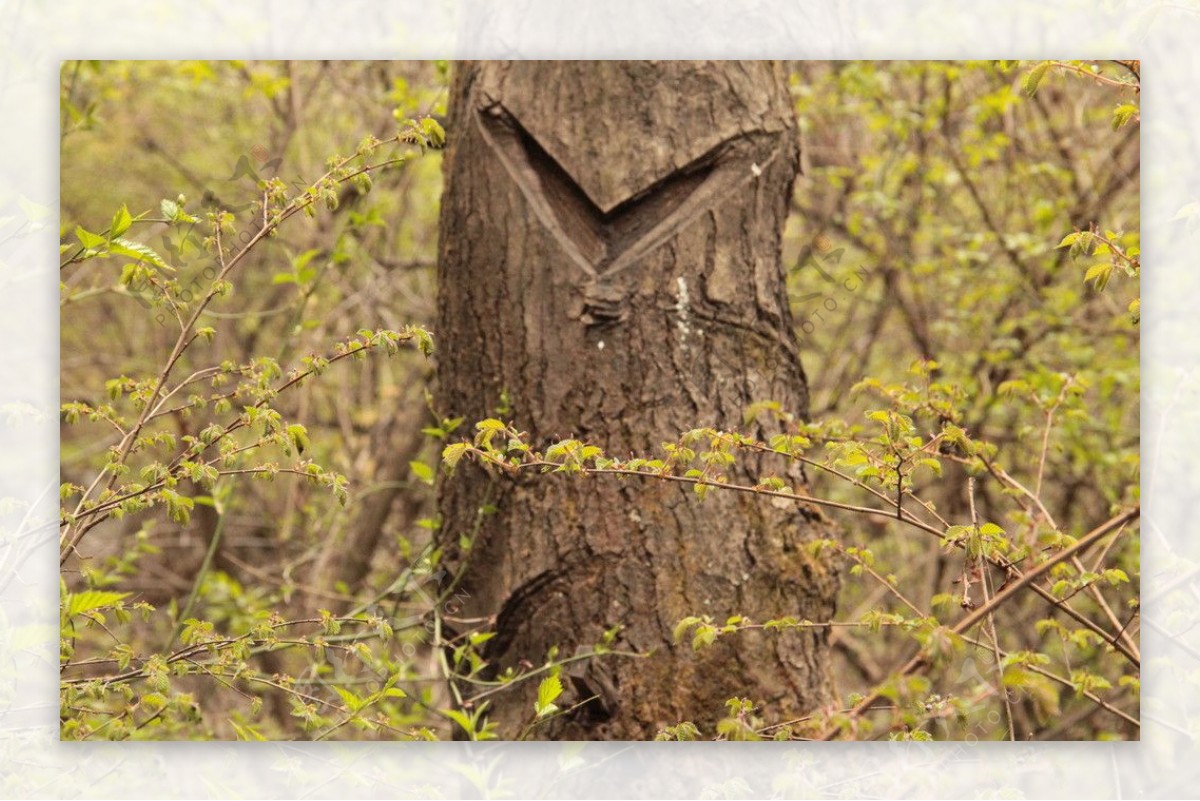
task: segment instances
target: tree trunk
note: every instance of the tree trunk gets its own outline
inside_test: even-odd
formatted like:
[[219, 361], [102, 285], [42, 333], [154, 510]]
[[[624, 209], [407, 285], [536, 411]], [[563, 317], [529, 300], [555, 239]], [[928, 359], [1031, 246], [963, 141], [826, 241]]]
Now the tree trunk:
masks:
[[[799, 155], [793, 117], [781, 68], [768, 62], [517, 62], [459, 64], [453, 87], [440, 226], [438, 372], [440, 413], [464, 416], [469, 425], [511, 402], [510, 418], [539, 448], [570, 436], [601, 447], [610, 455], [648, 454], [696, 427], [740, 429], [749, 402], [773, 398], [803, 419], [808, 399], [784, 286], [779, 247]], [[451, 561], [467, 559], [459, 590], [465, 616], [494, 616], [497, 633], [484, 652], [492, 670], [544, 661], [554, 645], [561, 659], [596, 642], [609, 627], [623, 626], [613, 648], [652, 654], [645, 659], [608, 654], [565, 674], [561, 708], [592, 698], [573, 712], [536, 725], [529, 736], [560, 739], [647, 739], [683, 719], [708, 727], [725, 715], [726, 698], [749, 697], [780, 721], [820, 708], [832, 699], [826, 633], [815, 630], [731, 635], [698, 652], [673, 640], [673, 627], [686, 615], [711, 615], [719, 624], [735, 613], [760, 621], [786, 615], [825, 621], [832, 615], [838, 581], [829, 566], [810, 556], [803, 542], [831, 531], [816, 509], [729, 492], [710, 492], [703, 502], [685, 485], [650, 480], [544, 475], [494, 479], [466, 464], [441, 487], [439, 502]], [[536, 679], [488, 696], [501, 736], [514, 737], [532, 721]], [[785, 475], [786, 464], [740, 457], [729, 481], [749, 482], [766, 473]], [[469, 553], [454, 549], [462, 536], [474, 539]], [[801, 492], [804, 476], [793, 466], [790, 479]], [[467, 698], [480, 689], [464, 682], [460, 688]], [[749, 433], [770, 436], [769, 421]]]

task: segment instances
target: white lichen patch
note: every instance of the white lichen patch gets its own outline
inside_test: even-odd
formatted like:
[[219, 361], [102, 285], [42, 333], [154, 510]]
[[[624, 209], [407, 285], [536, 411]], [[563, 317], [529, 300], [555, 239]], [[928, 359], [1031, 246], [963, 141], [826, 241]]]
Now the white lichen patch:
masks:
[[687, 282], [684, 276], [679, 276], [676, 280], [677, 285], [675, 310], [678, 316], [676, 325], [684, 341], [691, 332], [690, 313], [690, 297]]

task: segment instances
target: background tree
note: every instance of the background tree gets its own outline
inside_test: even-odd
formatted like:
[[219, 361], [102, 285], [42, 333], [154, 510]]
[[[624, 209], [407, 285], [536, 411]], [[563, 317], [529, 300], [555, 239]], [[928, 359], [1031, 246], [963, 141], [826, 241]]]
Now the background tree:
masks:
[[[773, 63], [462, 63], [454, 79], [440, 238], [438, 403], [469, 420], [505, 417], [540, 447], [573, 436], [614, 454], [643, 453], [700, 426], [740, 427], [749, 403], [769, 396], [804, 417], [807, 395], [784, 285], [779, 243], [799, 154], [783, 71]], [[606, 655], [572, 678], [568, 701], [583, 705], [541, 727], [537, 736], [643, 739], [684, 718], [711, 724], [724, 715], [726, 699], [744, 695], [769, 703], [786, 717], [831, 701], [826, 635], [810, 630], [714, 648], [698, 658], [672, 637], [678, 620], [698, 610], [765, 618], [782, 611], [819, 620], [831, 616], [838, 582], [831, 567], [807, 553], [804, 541], [830, 532], [816, 510], [713, 493], [702, 506], [689, 486], [627, 486], [616, 481], [494, 476], [472, 466], [444, 483], [441, 493], [442, 532], [463, 561], [464, 616], [493, 619], [496, 633], [481, 651], [493, 672], [543, 660], [551, 649], [585, 650], [618, 626], [613, 648], [650, 655], [645, 660]], [[515, 732], [532, 717], [533, 689], [493, 698], [492, 714], [502, 731]], [[730, 478], [746, 478], [762, 464], [736, 465]]]

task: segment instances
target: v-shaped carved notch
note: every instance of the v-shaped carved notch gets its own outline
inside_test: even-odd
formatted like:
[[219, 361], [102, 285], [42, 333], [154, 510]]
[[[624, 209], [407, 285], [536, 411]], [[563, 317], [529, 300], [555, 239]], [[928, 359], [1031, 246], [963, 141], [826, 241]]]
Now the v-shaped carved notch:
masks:
[[593, 281], [609, 277], [627, 269], [669, 239], [695, 218], [714, 206], [739, 186], [756, 179], [779, 154], [781, 143], [769, 149], [768, 137], [744, 136], [722, 143], [689, 164], [641, 190], [604, 214], [574, 179], [500, 103], [481, 109], [477, 117], [481, 133], [523, 194], [535, 215], [568, 255]]

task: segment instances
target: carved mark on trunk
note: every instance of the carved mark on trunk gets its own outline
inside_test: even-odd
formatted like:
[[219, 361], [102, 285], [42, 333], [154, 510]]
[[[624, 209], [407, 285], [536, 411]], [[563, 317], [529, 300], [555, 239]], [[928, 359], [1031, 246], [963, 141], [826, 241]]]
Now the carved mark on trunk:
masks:
[[[492, 677], [516, 636], [522, 622], [537, 621], [529, 606], [545, 603], [546, 596], [556, 588], [565, 594], [570, 591], [569, 579], [578, 566], [578, 561], [569, 557], [561, 566], [540, 572], [523, 583], [511, 592], [496, 617], [494, 629], [497, 635], [486, 643], [484, 650], [484, 658], [493, 664]], [[611, 718], [617, 706], [618, 696], [609, 673], [594, 659], [581, 660], [571, 663], [566, 675], [570, 702], [579, 706], [573, 715], [587, 725], [592, 725]], [[577, 657], [593, 653], [593, 647], [580, 645], [573, 655]]]
[[525, 607], [531, 604], [554, 584], [564, 582], [569, 568], [565, 565], [558, 568], [541, 572], [529, 579], [511, 592], [497, 615], [494, 629], [497, 635], [486, 644], [484, 656], [490, 661], [500, 655], [504, 654], [515, 637], [522, 621], [528, 621], [534, 618]]
[[694, 219], [724, 201], [741, 186], [757, 179], [784, 148], [776, 134], [745, 134], [723, 142], [689, 164], [633, 194], [605, 214], [570, 175], [500, 102], [494, 102], [480, 109], [475, 118], [484, 139], [522, 193], [535, 216], [588, 278], [581, 289], [581, 299], [570, 315], [590, 325], [624, 320], [629, 290], [617, 277], [670, 239]]

